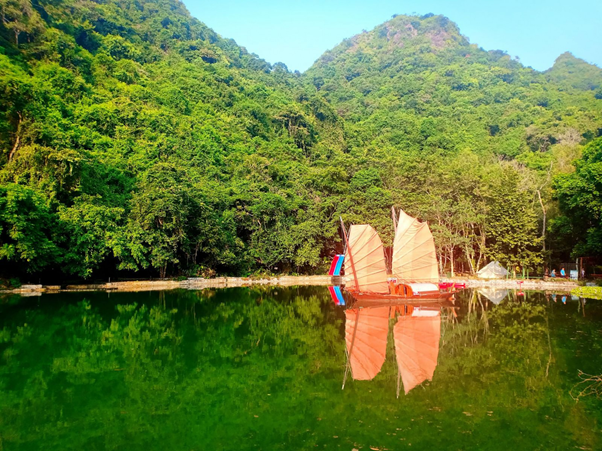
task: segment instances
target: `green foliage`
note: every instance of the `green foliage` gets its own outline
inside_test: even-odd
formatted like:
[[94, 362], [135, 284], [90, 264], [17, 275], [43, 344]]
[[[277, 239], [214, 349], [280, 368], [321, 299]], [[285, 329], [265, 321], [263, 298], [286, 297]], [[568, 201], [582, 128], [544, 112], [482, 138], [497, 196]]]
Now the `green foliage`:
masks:
[[90, 276], [95, 268], [99, 266], [109, 254], [114, 245], [118, 231], [118, 226], [124, 213], [123, 208], [115, 207], [108, 207], [102, 204], [99, 196], [93, 197], [84, 195], [75, 199], [74, 204], [69, 208], [60, 205], [58, 215], [66, 241], [63, 267], [66, 273], [78, 275], [82, 277]]
[[583, 60], [575, 57], [569, 52], [565, 52], [557, 58], [552, 68], [547, 71], [546, 74], [548, 79], [560, 85], [567, 85], [580, 90], [595, 90], [602, 87], [602, 70], [596, 66], [589, 64]]
[[565, 224], [565, 229], [558, 228], [560, 232], [564, 231], [564, 236], [575, 236], [577, 240], [577, 245], [574, 250], [574, 256], [595, 255], [602, 255], [602, 138], [598, 138], [584, 148], [582, 158], [575, 162], [575, 172], [559, 176], [555, 180], [556, 193], [564, 217], [559, 218], [558, 225]]
[[[338, 234], [325, 212], [332, 204], [327, 190], [314, 185], [330, 159], [342, 150], [342, 131], [336, 114], [320, 96], [301, 96], [299, 83], [282, 65], [272, 68], [190, 17], [181, 4], [166, 2], [158, 4], [144, 3], [128, 9], [120, 1], [85, 4], [39, 4], [45, 24], [39, 35], [28, 33], [30, 43], [17, 47], [5, 43], [0, 58], [0, 144], [0, 182], [4, 193], [18, 188], [28, 193], [30, 206], [9, 204], [2, 214], [2, 262], [28, 262], [27, 270], [36, 272], [51, 267], [88, 279], [97, 271], [153, 269], [161, 276], [201, 267], [228, 273], [247, 273], [257, 269], [310, 271], [319, 268]], [[9, 16], [0, 26], [0, 35], [10, 36]]]
[[591, 299], [595, 299], [602, 300], [602, 287], [591, 287], [587, 286], [585, 287], [579, 287], [572, 290], [571, 294], [575, 296], [583, 297]]
[[[388, 143], [403, 151], [431, 152], [440, 149], [450, 152], [469, 150], [479, 154], [495, 154], [514, 159], [528, 149], [547, 151], [570, 128], [576, 129], [579, 135], [596, 134], [602, 119], [599, 104], [591, 91], [585, 92], [555, 81], [548, 82], [545, 75], [524, 67], [502, 52], [487, 52], [468, 42], [453, 23], [441, 16], [397, 16], [369, 32], [354, 36], [323, 55], [306, 73], [307, 80], [321, 80], [318, 86], [308, 83], [308, 89], [318, 89], [349, 123], [350, 145], [360, 147], [377, 147]], [[592, 80], [600, 70], [583, 62], [591, 71], [582, 75], [585, 80]]]
[[492, 182], [486, 195], [488, 205], [490, 205], [487, 217], [487, 236], [488, 242], [487, 253], [491, 260], [498, 260], [506, 266], [514, 267], [518, 265], [522, 267], [533, 268], [538, 266], [541, 262], [540, 250], [541, 240], [538, 235], [536, 213], [534, 207], [533, 194], [524, 189], [524, 183], [520, 178], [520, 172], [507, 165], [505, 165], [490, 175]]
[[14, 38], [14, 43], [17, 47], [21, 41], [19, 36], [24, 35], [30, 39], [37, 33], [43, 30], [44, 26], [40, 16], [32, 4], [31, 0], [0, 0], [0, 17], [2, 25], [5, 29], [13, 34]]
[[[442, 16], [397, 16], [372, 31], [354, 37], [325, 53], [307, 73], [296, 77], [281, 62], [272, 66], [190, 17], [182, 3], [168, 0], [157, 3], [108, 0], [97, 2], [2, 0], [0, 27], [0, 192], [7, 209], [0, 212], [1, 273], [8, 275], [51, 270], [84, 278], [127, 271], [161, 276], [202, 273], [249, 274], [255, 272], [323, 272], [334, 250], [342, 250], [337, 220], [374, 223], [388, 245], [392, 238], [390, 206], [401, 207], [429, 222], [435, 234], [442, 269], [476, 271], [489, 257], [536, 268], [541, 262], [539, 234], [544, 211], [551, 211], [550, 224], [559, 224], [548, 178], [570, 170], [570, 160], [579, 156], [581, 146], [599, 136], [602, 121], [596, 87], [583, 88], [582, 80], [596, 79], [592, 68], [576, 83], [573, 78], [586, 67], [563, 56], [552, 71], [544, 75], [524, 67], [502, 52], [486, 52], [466, 40], [453, 22]], [[564, 256], [570, 246], [547, 239]], [[495, 174], [506, 174], [508, 186], [500, 186]], [[520, 161], [510, 169], [499, 159]], [[538, 210], [536, 192], [547, 208]], [[510, 200], [505, 207], [497, 206], [501, 198]]]
[[40, 193], [28, 188], [13, 184], [8, 184], [0, 187], [0, 260], [13, 262], [29, 272], [34, 272], [47, 268], [61, 261], [61, 252], [55, 243], [58, 239], [56, 231], [56, 221], [45, 199]]

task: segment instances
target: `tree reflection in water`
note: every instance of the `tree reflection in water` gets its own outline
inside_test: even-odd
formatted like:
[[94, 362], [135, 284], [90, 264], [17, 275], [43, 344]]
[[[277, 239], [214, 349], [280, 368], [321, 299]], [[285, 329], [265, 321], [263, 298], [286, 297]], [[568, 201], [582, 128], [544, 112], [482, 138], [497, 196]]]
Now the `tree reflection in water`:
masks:
[[443, 309], [440, 314], [440, 339], [435, 374], [397, 400], [395, 396], [400, 369], [395, 353], [394, 327], [403, 315], [392, 318], [381, 370], [370, 380], [350, 380], [341, 391], [346, 364], [345, 309], [332, 305], [326, 288], [277, 288], [111, 294], [95, 293], [44, 295], [40, 299], [0, 305], [0, 449], [148, 449], [305, 449], [317, 446], [397, 448], [402, 445], [448, 449], [518, 449], [600, 447], [597, 422], [601, 420], [600, 403], [594, 396], [575, 404], [568, 391], [577, 381], [578, 368], [593, 374], [602, 362], [599, 350], [602, 309], [588, 303], [588, 315], [584, 318], [577, 303], [549, 304], [542, 293], [518, 298], [512, 293], [497, 306], [476, 292], [459, 295], [455, 309]]

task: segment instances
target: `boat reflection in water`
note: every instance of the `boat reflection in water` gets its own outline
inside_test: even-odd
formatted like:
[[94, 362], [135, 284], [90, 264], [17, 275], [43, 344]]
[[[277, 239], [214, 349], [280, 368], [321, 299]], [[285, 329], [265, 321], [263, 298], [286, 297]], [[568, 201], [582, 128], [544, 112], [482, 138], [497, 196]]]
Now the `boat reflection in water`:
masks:
[[441, 330], [441, 309], [446, 307], [454, 309], [451, 302], [437, 304], [430, 304], [425, 306], [404, 304], [361, 307], [355, 306], [345, 311], [346, 322], [345, 331], [347, 362], [343, 384], [343, 389], [349, 373], [354, 380], [372, 380], [380, 371], [385, 362], [390, 319], [394, 319], [393, 334], [398, 373], [397, 380], [397, 396], [399, 396], [402, 383], [405, 394], [428, 379], [432, 380], [437, 363]]
[[412, 389], [426, 380], [432, 380], [437, 363], [439, 348], [441, 325], [441, 312], [437, 310], [415, 308], [411, 314], [398, 317], [394, 330], [395, 350], [398, 368], [398, 375], [397, 396], [399, 396], [399, 377], [402, 381], [406, 395]]
[[[455, 283], [440, 285], [438, 264], [433, 236], [427, 224], [422, 223], [400, 210], [398, 219], [394, 209], [392, 210], [395, 234], [390, 265], [386, 261], [383, 245], [378, 232], [369, 224], [351, 225], [348, 234], [341, 220], [346, 249], [344, 257], [345, 273], [348, 279], [344, 289], [352, 300], [352, 307], [346, 310], [346, 342], [347, 364], [343, 384], [344, 388], [349, 372], [354, 380], [371, 380], [379, 373], [385, 360], [390, 319], [394, 319], [393, 333], [398, 371], [397, 384], [397, 397], [402, 383], [406, 394], [419, 384], [432, 379], [437, 363], [441, 330], [441, 307], [453, 307]], [[331, 294], [337, 306], [348, 304], [343, 298], [339, 287], [331, 287]], [[335, 270], [341, 267], [340, 254], [331, 265]]]

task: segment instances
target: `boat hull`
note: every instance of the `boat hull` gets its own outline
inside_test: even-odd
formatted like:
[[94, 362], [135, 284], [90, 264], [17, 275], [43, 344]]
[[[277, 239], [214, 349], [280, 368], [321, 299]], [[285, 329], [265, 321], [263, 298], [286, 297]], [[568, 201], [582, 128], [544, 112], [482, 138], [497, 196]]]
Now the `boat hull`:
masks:
[[445, 293], [437, 292], [424, 292], [419, 294], [405, 295], [376, 293], [356, 292], [347, 290], [354, 299], [356, 306], [392, 305], [434, 306], [438, 304], [448, 306], [453, 306], [454, 294], [449, 292]]

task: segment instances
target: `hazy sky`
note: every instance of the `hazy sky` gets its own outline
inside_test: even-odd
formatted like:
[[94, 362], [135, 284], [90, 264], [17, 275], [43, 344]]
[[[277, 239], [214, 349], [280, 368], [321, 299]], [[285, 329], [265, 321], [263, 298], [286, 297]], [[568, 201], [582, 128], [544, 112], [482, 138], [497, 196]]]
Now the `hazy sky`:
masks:
[[432, 13], [445, 15], [458, 24], [463, 35], [487, 50], [500, 49], [520, 58], [521, 62], [538, 70], [547, 70], [561, 53], [569, 50], [576, 56], [602, 67], [602, 0], [509, 0], [503, 1], [477, 0], [304, 0], [298, 1], [272, 0], [183, 0], [192, 14], [224, 37], [231, 38], [270, 63], [283, 62], [292, 70], [304, 71], [325, 51], [333, 47], [345, 39], [390, 19], [393, 14]]

